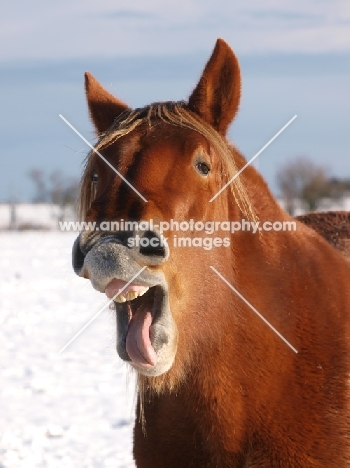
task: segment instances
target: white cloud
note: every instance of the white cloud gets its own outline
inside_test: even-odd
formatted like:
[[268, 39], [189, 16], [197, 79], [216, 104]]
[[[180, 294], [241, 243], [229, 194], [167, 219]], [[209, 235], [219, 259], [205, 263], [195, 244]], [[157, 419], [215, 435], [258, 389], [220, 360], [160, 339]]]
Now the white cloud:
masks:
[[327, 52], [350, 51], [350, 5], [348, 0], [295, 0], [293, 4], [284, 0], [267, 0], [262, 4], [249, 0], [239, 6], [228, 0], [214, 2], [210, 0], [171, 0], [165, 3], [159, 0], [135, 1], [126, 7], [123, 1], [102, 0], [98, 3], [94, 0], [64, 0], [60, 2], [45, 2], [38, 0], [29, 0], [25, 2], [14, 0], [3, 5], [0, 17], [0, 37], [3, 44], [0, 53], [0, 60], [63, 58], [91, 56], [136, 55], [143, 54], [184, 53], [212, 49], [216, 37], [223, 37], [240, 53], [297, 52]]

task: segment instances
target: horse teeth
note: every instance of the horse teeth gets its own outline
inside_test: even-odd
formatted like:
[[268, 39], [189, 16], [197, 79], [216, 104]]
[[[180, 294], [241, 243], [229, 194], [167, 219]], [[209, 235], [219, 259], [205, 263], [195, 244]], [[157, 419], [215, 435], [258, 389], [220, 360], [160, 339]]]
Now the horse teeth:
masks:
[[147, 292], [149, 288], [146, 289], [138, 293], [138, 296], [142, 296]]
[[124, 296], [123, 294], [119, 294], [114, 300], [119, 303], [123, 303], [127, 301], [131, 301], [135, 299], [140, 296], [142, 296], [147, 292], [149, 288], [145, 289], [146, 290], [135, 292], [137, 291], [128, 291], [128, 293]]
[[129, 291], [126, 296], [126, 300], [129, 301], [130, 301], [136, 298], [138, 295], [137, 293], [133, 291]]
[[121, 294], [119, 294], [114, 300], [115, 302], [122, 303], [126, 302], [127, 299]]

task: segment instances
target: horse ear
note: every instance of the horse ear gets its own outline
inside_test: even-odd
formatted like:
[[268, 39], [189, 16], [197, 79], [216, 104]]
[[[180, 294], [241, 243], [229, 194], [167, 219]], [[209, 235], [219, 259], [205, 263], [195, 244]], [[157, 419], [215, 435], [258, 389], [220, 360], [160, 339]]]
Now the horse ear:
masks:
[[226, 42], [222, 39], [218, 39], [213, 52], [209, 60], [206, 65], [202, 75], [188, 102], [189, 109], [198, 114], [204, 120], [215, 128], [220, 134], [225, 135], [228, 127], [237, 112], [239, 105], [241, 93], [241, 83], [240, 70], [237, 58]]
[[85, 75], [85, 89], [89, 111], [91, 119], [98, 133], [105, 132], [112, 124], [115, 118], [117, 117], [128, 108], [128, 106], [116, 98], [106, 90], [102, 86], [90, 73], [86, 72]]

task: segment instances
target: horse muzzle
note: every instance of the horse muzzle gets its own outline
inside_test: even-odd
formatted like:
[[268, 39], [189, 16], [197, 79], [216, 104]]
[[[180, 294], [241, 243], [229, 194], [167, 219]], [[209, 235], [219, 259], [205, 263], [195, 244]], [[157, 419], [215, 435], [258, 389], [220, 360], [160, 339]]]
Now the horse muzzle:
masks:
[[[80, 276], [90, 279], [94, 288], [101, 292], [105, 292], [110, 299], [115, 296], [114, 301], [116, 310], [117, 332], [117, 352], [122, 359], [128, 362], [141, 373], [148, 376], [155, 376], [163, 374], [171, 367], [175, 356], [177, 345], [177, 328], [170, 311], [168, 290], [168, 286], [163, 272], [155, 267], [159, 266], [169, 258], [169, 249], [167, 244], [158, 233], [152, 231], [140, 232], [104, 233], [84, 231], [78, 237], [73, 245], [72, 260], [74, 271]], [[130, 284], [129, 280], [137, 276]], [[117, 296], [119, 289], [122, 293]]]

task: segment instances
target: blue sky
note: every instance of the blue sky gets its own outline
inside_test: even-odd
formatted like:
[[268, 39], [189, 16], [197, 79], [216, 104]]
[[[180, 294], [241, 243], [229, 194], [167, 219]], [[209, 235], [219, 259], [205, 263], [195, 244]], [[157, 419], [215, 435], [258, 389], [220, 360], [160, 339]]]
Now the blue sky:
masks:
[[133, 2], [131, 7], [117, 1], [77, 1], [47, 2], [30, 0], [25, 3], [16, 0], [0, 6], [0, 97], [1, 103], [0, 136], [2, 152], [0, 166], [3, 182], [0, 187], [0, 202], [12, 197], [22, 200], [32, 197], [32, 187], [27, 175], [30, 168], [40, 167], [47, 171], [60, 169], [68, 176], [79, 176], [83, 159], [87, 151], [85, 144], [57, 117], [60, 112], [88, 138], [93, 140], [92, 127], [88, 121], [83, 87], [83, 72], [88, 69], [112, 92], [134, 107], [156, 100], [183, 99], [190, 94], [213, 47], [217, 37], [223, 37], [234, 49], [240, 60], [243, 78], [243, 95], [240, 113], [230, 131], [231, 138], [249, 159], [296, 113], [299, 117], [259, 158], [259, 168], [275, 192], [274, 174], [279, 165], [297, 156], [306, 155], [328, 168], [331, 174], [350, 177], [350, 98], [350, 1], [310, 0], [290, 2], [268, 0], [264, 3], [248, 1], [238, 7], [227, 1], [159, 1]]

